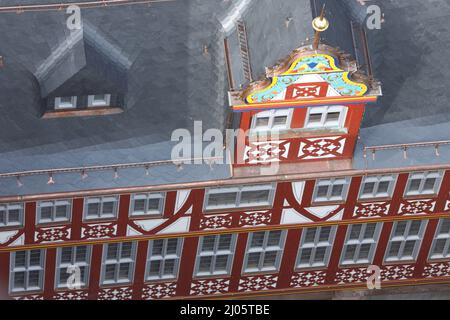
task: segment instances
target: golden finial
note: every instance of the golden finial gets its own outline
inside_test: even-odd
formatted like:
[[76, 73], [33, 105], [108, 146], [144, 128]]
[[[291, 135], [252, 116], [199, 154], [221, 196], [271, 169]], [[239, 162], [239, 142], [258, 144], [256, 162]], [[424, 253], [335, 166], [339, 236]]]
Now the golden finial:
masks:
[[313, 45], [313, 49], [316, 50], [318, 49], [320, 41], [320, 34], [328, 29], [330, 24], [328, 20], [325, 17], [325, 5], [324, 3], [320, 16], [315, 18], [312, 22], [313, 29], [315, 30], [315, 33]]

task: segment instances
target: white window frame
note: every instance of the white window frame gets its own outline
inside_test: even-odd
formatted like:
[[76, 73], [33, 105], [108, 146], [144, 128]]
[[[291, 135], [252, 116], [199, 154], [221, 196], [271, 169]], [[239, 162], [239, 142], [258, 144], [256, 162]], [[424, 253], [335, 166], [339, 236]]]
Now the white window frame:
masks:
[[[243, 266], [243, 273], [254, 273], [270, 271], [279, 271], [280, 266], [282, 257], [283, 256], [286, 237], [286, 230], [276, 230], [272, 231], [253, 232], [248, 234], [248, 238], [246, 248]], [[275, 265], [272, 267], [264, 267], [263, 265], [266, 253], [270, 252], [276, 252]], [[270, 233], [281, 231], [280, 239], [277, 246], [268, 246], [268, 241]], [[248, 260], [251, 253], [260, 253], [258, 267], [254, 268], [248, 267]], [[264, 233], [263, 243], [261, 247], [251, 247], [252, 241], [255, 234]]]
[[[19, 227], [23, 226], [24, 220], [24, 204], [22, 203], [0, 203], [0, 212], [4, 212], [4, 216], [5, 222], [0, 222], [0, 228], [13, 227]], [[12, 210], [19, 210], [19, 221], [17, 222], [10, 222], [10, 215]]]
[[[236, 234], [224, 234], [220, 235], [204, 236], [200, 237], [198, 246], [194, 272], [195, 277], [199, 277], [221, 275], [230, 275], [233, 263], [236, 246], [237, 236]], [[227, 256], [227, 265], [225, 271], [221, 270], [215, 270], [216, 260], [217, 256]], [[200, 263], [202, 257], [212, 257], [212, 259], [209, 272], [200, 271]], [[219, 250], [220, 237], [231, 235], [230, 245], [228, 249], [224, 250], [225, 249]], [[214, 247], [212, 251], [203, 251], [204, 241], [206, 237], [214, 237]]]
[[[241, 186], [218, 188], [209, 188], [206, 190], [204, 204], [204, 211], [208, 211], [225, 209], [236, 208], [251, 208], [256, 207], [269, 206], [273, 205], [273, 202], [276, 188], [276, 184], [266, 184], [262, 185], [257, 185]], [[241, 196], [243, 192], [250, 191], [264, 191], [269, 189], [269, 195], [267, 201], [259, 203], [243, 204], [241, 202]], [[226, 205], [221, 205], [213, 206], [209, 205], [209, 196], [212, 194], [219, 194], [222, 193], [236, 193], [236, 199], [234, 204]]]
[[[376, 176], [366, 176], [362, 179], [359, 195], [359, 199], [380, 198], [391, 198], [395, 185], [397, 179], [397, 175], [380, 175]], [[364, 194], [364, 188], [366, 183], [374, 183], [374, 187], [371, 194]], [[387, 192], [383, 193], [379, 191], [379, 186], [381, 182], [387, 182], [389, 183]]]
[[[116, 195], [112, 195], [110, 196], [87, 197], [84, 200], [84, 208], [83, 219], [86, 220], [94, 220], [113, 219], [117, 218], [120, 198]], [[109, 200], [111, 197], [115, 199], [114, 203], [113, 212], [112, 214], [103, 214], [103, 206], [104, 202], [110, 202], [106, 200]], [[95, 203], [94, 201], [95, 199], [99, 199], [98, 204], [99, 202], [99, 214], [95, 216], [93, 216], [89, 215], [88, 207], [90, 203]]]
[[[163, 215], [165, 205], [166, 193], [162, 192], [156, 193], [144, 193], [132, 194], [130, 204], [130, 217], [139, 217], [156, 216], [158, 217]], [[158, 210], [148, 210], [148, 203], [150, 199], [159, 199], [159, 206]], [[146, 200], [144, 205], [145, 211], [135, 211], [135, 200]]]
[[67, 103], [61, 101], [62, 98], [69, 98], [69, 96], [65, 97], [56, 97], [55, 100], [55, 109], [61, 110], [66, 109], [76, 109], [77, 107], [77, 96], [70, 96], [71, 100], [71, 104]]
[[[426, 195], [434, 195], [439, 191], [443, 175], [441, 171], [427, 171], [423, 172], [413, 172], [409, 174], [408, 179], [407, 185], [405, 191], [405, 196]], [[426, 180], [430, 178], [435, 178], [436, 180], [432, 191], [427, 191], [423, 190]], [[421, 179], [420, 185], [418, 191], [410, 191], [412, 180]]]
[[[393, 226], [389, 241], [385, 255], [385, 262], [410, 261], [415, 261], [416, 259], [422, 243], [424, 233], [426, 229], [427, 224], [427, 220], [407, 220], [406, 228], [405, 229], [403, 235], [395, 236], [395, 232], [398, 224], [405, 221], [396, 221]], [[411, 256], [404, 256], [404, 248], [407, 241], [415, 241], [413, 252]], [[418, 235], [409, 235], [411, 225], [414, 221], [418, 221], [421, 223]], [[400, 242], [400, 247], [397, 256], [391, 258], [389, 255], [393, 242]]]
[[[101, 285], [125, 284], [132, 283], [134, 279], [134, 275], [136, 262], [136, 255], [137, 247], [136, 242], [130, 241], [125, 242], [105, 244], [103, 246], [101, 277]], [[123, 280], [119, 279], [120, 265], [123, 264], [130, 264], [129, 276], [127, 280]], [[113, 259], [107, 259], [108, 249], [109, 245], [113, 245], [118, 243], [118, 250], [117, 257]], [[131, 252], [131, 257], [127, 257], [125, 258], [121, 257], [122, 253], [123, 245], [126, 243], [132, 243]], [[106, 269], [108, 265], [115, 265], [115, 271], [114, 280], [106, 280]]]
[[[329, 226], [330, 229], [327, 241], [320, 241], [320, 236], [323, 229], [329, 227], [319, 227], [303, 228], [300, 242], [299, 249], [297, 253], [296, 264], [296, 269], [304, 269], [311, 268], [324, 267], [328, 266], [329, 261], [336, 233], [337, 226]], [[325, 248], [326, 248], [325, 254], [323, 260], [320, 262], [314, 261], [318, 248]], [[308, 263], [302, 262], [301, 260], [302, 254], [304, 250], [311, 250], [310, 258]], [[313, 242], [305, 242], [306, 240], [307, 232], [310, 230], [314, 230], [315, 233]]]
[[[308, 109], [304, 127], [310, 129], [341, 129], [345, 127], [346, 118], [347, 114], [347, 106], [323, 106], [321, 107], [309, 107]], [[339, 118], [336, 124], [332, 123], [328, 125], [326, 120], [329, 113], [334, 113], [336, 112], [340, 112]], [[309, 117], [313, 114], [321, 114], [321, 120], [319, 123], [311, 122]]]
[[[184, 240], [183, 238], [173, 238], [169, 239], [164, 239], [150, 240], [148, 246], [148, 252], [147, 257], [145, 277], [146, 281], [160, 280], [165, 279], [177, 279], [178, 275], [181, 258], [182, 251]], [[175, 260], [174, 270], [173, 274], [165, 274], [164, 271], [165, 264], [167, 260]], [[175, 239], [177, 242], [176, 253], [167, 253], [167, 248], [168, 242]], [[150, 273], [150, 268], [151, 264], [156, 261], [160, 263], [158, 276], [152, 275]], [[162, 241], [163, 243], [162, 250], [161, 254], [153, 254], [155, 241]]]
[[[343, 178], [322, 179], [316, 180], [314, 189], [313, 198], [313, 202], [329, 202], [340, 201], [338, 202], [344, 201], [347, 197], [350, 180], [348, 177]], [[337, 185], [342, 184], [336, 182], [343, 182], [343, 188], [340, 196], [332, 196], [332, 191], [335, 184]], [[318, 197], [318, 191], [319, 187], [327, 184], [328, 188], [327, 195], [324, 197]]]
[[[61, 275], [62, 269], [66, 269], [66, 273], [68, 268], [85, 267], [84, 277], [80, 277], [80, 282], [73, 285], [77, 285], [81, 288], [86, 288], [89, 282], [90, 268], [92, 249], [92, 245], [77, 245], [79, 246], [67, 247], [61, 247], [57, 249], [57, 255], [55, 275], [55, 288], [67, 288], [67, 283], [61, 283]], [[71, 255], [71, 263], [62, 262], [62, 252], [64, 248], [69, 248], [72, 250]], [[82, 247], [86, 247], [86, 261], [76, 261], [77, 254], [77, 250]]]
[[[45, 261], [46, 249], [32, 249], [21, 251], [11, 252], [10, 257], [10, 267], [9, 288], [10, 293], [27, 292], [31, 291], [35, 292], [43, 290], [45, 273]], [[21, 272], [25, 272], [24, 287], [17, 289], [14, 286], [15, 274]], [[34, 272], [39, 271], [39, 282], [38, 286], [30, 287], [28, 281], [29, 283], [29, 276], [30, 272]], [[32, 251], [40, 251], [39, 262], [39, 266], [30, 266], [30, 256]], [[16, 266], [16, 255], [20, 252], [25, 252], [25, 266], [21, 267]]]
[[[435, 233], [429, 254], [429, 260], [433, 260], [446, 259], [450, 257], [450, 232], [443, 232], [442, 229], [444, 223], [446, 222], [450, 223], [450, 218], [440, 218], [439, 221], [438, 226]], [[440, 253], [436, 253], [434, 252], [438, 241], [443, 241], [445, 242], [443, 251]]]
[[[293, 114], [294, 108], [289, 108], [287, 109], [273, 109], [265, 111], [259, 112], [252, 117], [251, 128], [251, 132], [261, 132], [275, 130], [287, 130], [291, 128]], [[286, 124], [284, 125], [274, 125], [274, 119], [277, 117], [287, 117]], [[257, 121], [260, 118], [269, 118], [268, 125], [266, 126], [256, 127]]]
[[[62, 222], [71, 222], [72, 206], [72, 199], [59, 199], [57, 200], [39, 201], [37, 204], [37, 223], [42, 224]], [[62, 205], [66, 206], [66, 210], [65, 217], [56, 217], [56, 207]], [[48, 207], [52, 208], [51, 211], [51, 218], [49, 219], [42, 218], [42, 208], [48, 208]]]
[[95, 95], [88, 95], [88, 107], [103, 107], [110, 106], [110, 104], [111, 94], [102, 94], [104, 98], [102, 101], [96, 101], [95, 99]]
[[[341, 265], [364, 264], [368, 264], [372, 263], [374, 257], [378, 242], [380, 234], [382, 229], [383, 223], [379, 222], [380, 223], [375, 223], [357, 224], [349, 225], [346, 234], [346, 236], [341, 256], [340, 263]], [[369, 253], [367, 259], [363, 259], [359, 257], [361, 248], [364, 245], [370, 245]], [[370, 239], [365, 237], [365, 233], [368, 225], [375, 225], [375, 229], [373, 235]], [[346, 252], [350, 246], [356, 246], [352, 259], [346, 259]], [[359, 233], [358, 239], [350, 239], [353, 229], [357, 226], [361, 226]]]

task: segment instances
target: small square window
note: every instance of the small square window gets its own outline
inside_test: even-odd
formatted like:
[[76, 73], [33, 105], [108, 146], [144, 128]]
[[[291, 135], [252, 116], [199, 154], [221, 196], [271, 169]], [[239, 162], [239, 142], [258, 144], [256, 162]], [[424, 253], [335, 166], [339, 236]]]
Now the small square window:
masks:
[[77, 107], [77, 96], [67, 96], [65, 97], [56, 97], [55, 100], [55, 109], [72, 109]]
[[110, 106], [110, 101], [111, 95], [109, 94], [97, 94], [95, 95], [89, 95], [88, 98], [88, 107], [93, 107]]
[[418, 195], [437, 194], [439, 186], [442, 179], [442, 172], [438, 171], [429, 171], [427, 172], [421, 172], [411, 173], [409, 176], [408, 182], [406, 190], [405, 195], [409, 196], [414, 195]]

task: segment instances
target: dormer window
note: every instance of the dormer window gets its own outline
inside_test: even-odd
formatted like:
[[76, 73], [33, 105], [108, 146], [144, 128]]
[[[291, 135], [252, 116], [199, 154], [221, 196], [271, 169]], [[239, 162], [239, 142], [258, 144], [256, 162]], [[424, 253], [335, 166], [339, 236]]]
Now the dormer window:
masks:
[[69, 96], [65, 97], [56, 97], [55, 100], [55, 109], [71, 109], [76, 108], [77, 104], [77, 96]]
[[111, 95], [109, 94], [97, 94], [95, 95], [89, 95], [88, 98], [88, 107], [99, 107], [110, 106], [110, 101]]
[[346, 112], [346, 107], [342, 106], [325, 106], [323, 107], [313, 107], [308, 109], [308, 113], [305, 125], [306, 128], [323, 128], [338, 129], [343, 128], [345, 124]]

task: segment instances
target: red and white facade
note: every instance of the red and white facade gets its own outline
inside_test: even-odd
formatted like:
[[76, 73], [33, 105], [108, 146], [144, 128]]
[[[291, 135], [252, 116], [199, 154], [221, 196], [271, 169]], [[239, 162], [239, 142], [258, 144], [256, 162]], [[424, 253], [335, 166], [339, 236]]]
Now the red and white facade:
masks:
[[[369, 265], [380, 266], [382, 285], [398, 286], [450, 281], [450, 164], [397, 169], [352, 170], [350, 165], [366, 103], [376, 101], [377, 90], [349, 79], [354, 66], [334, 51], [315, 53], [297, 50], [286, 65], [271, 70], [270, 81], [251, 85], [242, 95], [241, 104], [236, 104], [238, 93], [232, 94], [233, 110], [241, 113], [240, 128], [244, 130], [272, 130], [276, 124], [289, 126], [279, 132], [278, 140], [252, 142], [250, 136], [239, 136], [245, 146], [235, 153], [243, 162], [235, 165], [234, 170], [272, 162], [310, 168], [316, 165], [319, 170], [300, 171], [282, 175], [251, 177], [236, 176], [232, 179], [173, 185], [110, 190], [25, 196], [17, 199], [0, 199], [0, 297], [11, 299], [174, 299], [225, 298], [331, 290], [346, 288], [366, 288]], [[82, 269], [82, 287], [70, 290], [65, 285], [64, 270], [72, 263]], [[325, 168], [333, 168], [333, 161], [345, 161], [339, 168], [328, 172]], [[278, 91], [274, 79], [283, 83]]]

